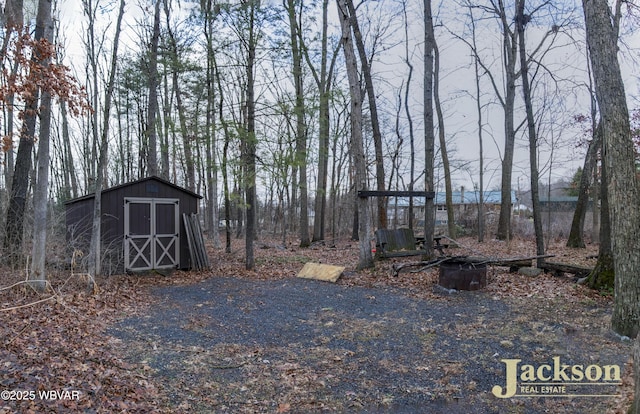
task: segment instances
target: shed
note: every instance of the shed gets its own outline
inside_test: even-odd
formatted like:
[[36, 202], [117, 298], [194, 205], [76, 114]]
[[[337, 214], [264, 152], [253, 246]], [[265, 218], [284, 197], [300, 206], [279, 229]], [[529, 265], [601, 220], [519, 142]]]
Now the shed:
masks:
[[[101, 228], [103, 267], [106, 273], [120, 273], [124, 271], [138, 271], [173, 268], [186, 269], [191, 268], [191, 263], [184, 222], [182, 218], [182, 214], [198, 214], [198, 202], [201, 196], [161, 178], [152, 176], [105, 189], [101, 192], [101, 203], [102, 209]], [[70, 200], [65, 203], [67, 240], [73, 248], [88, 253], [92, 229], [92, 222], [95, 194], [90, 194], [85, 196]]]

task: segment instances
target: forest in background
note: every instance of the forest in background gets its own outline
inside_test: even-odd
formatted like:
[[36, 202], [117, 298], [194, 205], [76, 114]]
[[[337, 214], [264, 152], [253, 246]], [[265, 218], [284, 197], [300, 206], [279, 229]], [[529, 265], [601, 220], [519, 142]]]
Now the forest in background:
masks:
[[[49, 198], [54, 205], [94, 191], [99, 176], [102, 189], [154, 174], [205, 196], [202, 212], [210, 236], [217, 241], [219, 224], [235, 223], [234, 233], [242, 234], [246, 206], [254, 203], [260, 216], [257, 227], [266, 232], [299, 234], [302, 246], [352, 226], [356, 175], [350, 143], [350, 97], [337, 3], [292, 1], [281, 2], [147, 2], [83, 1], [74, 5], [54, 1], [51, 5], [51, 62], [65, 67], [86, 95], [78, 95], [75, 102], [54, 97], [51, 104]], [[403, 1], [346, 3], [352, 24], [363, 113], [364, 185], [381, 190], [423, 190], [428, 188], [449, 193], [463, 185], [481, 191], [501, 189], [504, 210], [510, 212], [509, 190], [530, 185], [524, 117], [515, 5], [493, 0], [483, 2], [463, 1], [433, 5], [431, 60], [425, 60], [425, 5]], [[535, 119], [538, 181], [548, 185], [574, 172], [563, 168], [568, 164], [580, 167], [597, 118], [580, 5], [569, 1], [526, 3], [530, 95]], [[8, 1], [5, 7], [5, 87], [8, 93], [20, 77], [24, 86], [33, 75], [25, 61], [33, 49], [20, 45], [11, 30], [24, 22], [27, 33], [36, 29], [37, 2]], [[2, 207], [5, 213], [17, 162], [23, 127], [21, 122], [28, 92], [6, 94], [5, 119]], [[634, 6], [626, 5], [620, 12], [621, 56], [633, 68], [637, 39], [632, 35]], [[432, 111], [423, 111], [426, 71], [431, 69]], [[21, 191], [29, 207], [36, 171], [28, 167], [26, 188]], [[510, 214], [500, 213], [500, 227], [489, 232], [507, 238]], [[92, 108], [78, 117], [69, 111], [70, 104]], [[247, 182], [256, 187], [255, 203], [247, 201]], [[425, 141], [433, 138], [433, 156], [427, 156]], [[38, 148], [33, 144], [29, 164], [36, 164]], [[37, 136], [38, 116], [29, 136]], [[433, 158], [431, 169], [424, 162]]]
[[[636, 66], [638, 5], [632, 1], [512, 1], [374, 2], [285, 0], [281, 3], [247, 0], [225, 3], [210, 1], [93, 1], [71, 2], [8, 0], [3, 3], [0, 89], [4, 156], [1, 181], [2, 257], [9, 283], [26, 267], [27, 279], [2, 289], [27, 285], [40, 292], [49, 290], [47, 268], [58, 253], [66, 262], [62, 203], [81, 194], [94, 193], [93, 227], [83, 280], [96, 298], [95, 277], [101, 274], [101, 191], [112, 186], [153, 174], [204, 196], [200, 214], [216, 251], [231, 250], [231, 237], [245, 238], [244, 268], [249, 271], [255, 268], [254, 241], [269, 231], [285, 241], [294, 237], [302, 250], [342, 231], [359, 240], [356, 272], [372, 266], [372, 229], [390, 227], [387, 199], [358, 197], [358, 191], [406, 191], [427, 198], [423, 205], [409, 201], [409, 227], [421, 228], [426, 241], [433, 239], [437, 210], [431, 192], [446, 193], [447, 234], [455, 239], [456, 231], [452, 195], [461, 182], [478, 191], [476, 237], [512, 241], [514, 228], [512, 194], [515, 184], [529, 186], [535, 254], [539, 265], [550, 242], [544, 238], [541, 192], [574, 162], [582, 169], [574, 181], [578, 198], [567, 246], [582, 249], [585, 244], [585, 217], [590, 197], [599, 225], [597, 263], [586, 281], [589, 286], [614, 291], [611, 329], [624, 340], [636, 337], [640, 328], [640, 183], [638, 172], [638, 123]], [[486, 227], [484, 193], [493, 188], [501, 193], [495, 226]], [[57, 297], [55, 291], [47, 298], [2, 309], [11, 313]], [[636, 385], [640, 376], [640, 342], [637, 338], [634, 350]], [[21, 337], [24, 330], [7, 336], [8, 345]], [[633, 412], [640, 412], [640, 394], [637, 390]], [[425, 257], [434, 252], [428, 242]], [[375, 271], [362, 271], [376, 279]]]
[[[128, 2], [84, 0], [76, 3], [41, 1], [5, 1], [3, 17], [2, 76], [4, 179], [2, 183], [3, 249], [7, 263], [19, 268], [31, 256], [33, 280], [46, 281], [46, 242], [62, 238], [60, 206], [64, 201], [146, 176], [159, 176], [205, 197], [200, 210], [208, 235], [218, 247], [225, 232], [227, 250], [233, 233], [246, 239], [246, 267], [253, 268], [253, 242], [260, 234], [297, 235], [302, 248], [347, 230], [360, 241], [360, 267], [370, 266], [372, 228], [388, 228], [388, 197], [371, 200], [355, 195], [363, 189], [440, 192], [446, 193], [447, 233], [455, 239], [456, 231], [452, 194], [461, 182], [478, 191], [476, 234], [481, 242], [485, 235], [509, 240], [513, 235], [511, 194], [515, 183], [530, 187], [533, 227], [539, 256], [545, 251], [539, 186], [557, 181], [557, 172], [575, 160], [583, 171], [578, 190], [583, 207], [586, 197], [620, 196], [619, 189], [595, 191], [604, 171], [600, 151], [609, 119], [603, 118], [592, 47], [585, 30], [586, 3], [519, 0], [508, 4], [500, 0], [443, 2], [338, 2], [184, 1]], [[637, 59], [636, 4], [617, 1], [608, 11], [607, 35], [617, 45], [627, 92], [637, 88], [633, 76], [624, 75]], [[408, 227], [421, 226], [428, 241], [434, 235], [435, 201], [427, 197], [419, 218], [417, 202], [409, 201]], [[91, 250], [87, 253], [89, 274], [100, 274], [100, 202], [95, 203]], [[485, 229], [484, 191], [498, 188], [501, 196], [495, 228]], [[585, 207], [574, 218], [569, 242], [583, 245]], [[638, 111], [626, 119], [626, 133], [638, 130]], [[602, 226], [607, 229], [609, 215], [603, 200]], [[625, 106], [637, 100], [621, 88]], [[616, 157], [613, 172], [626, 163]]]

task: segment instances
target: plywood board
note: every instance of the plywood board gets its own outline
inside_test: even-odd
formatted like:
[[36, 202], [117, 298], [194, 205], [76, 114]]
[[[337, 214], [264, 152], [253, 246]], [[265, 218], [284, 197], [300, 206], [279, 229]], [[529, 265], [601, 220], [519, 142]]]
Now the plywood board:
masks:
[[298, 277], [302, 278], [319, 280], [332, 282], [335, 283], [344, 271], [344, 267], [309, 262], [305, 264], [301, 271], [299, 272]]

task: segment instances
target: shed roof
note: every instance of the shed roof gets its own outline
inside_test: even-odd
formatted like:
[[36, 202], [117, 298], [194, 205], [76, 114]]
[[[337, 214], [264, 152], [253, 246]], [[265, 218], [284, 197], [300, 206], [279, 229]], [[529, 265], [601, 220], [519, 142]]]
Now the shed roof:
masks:
[[[117, 190], [122, 188], [136, 184], [142, 183], [148, 181], [156, 181], [171, 187], [175, 188], [177, 190], [192, 196], [199, 199], [203, 198], [201, 195], [179, 186], [169, 181], [164, 179], [157, 176], [151, 176], [144, 178], [110, 187], [102, 190], [102, 194]], [[95, 195], [95, 193], [91, 193], [74, 199], [69, 200], [64, 203], [66, 205], [93, 198]]]

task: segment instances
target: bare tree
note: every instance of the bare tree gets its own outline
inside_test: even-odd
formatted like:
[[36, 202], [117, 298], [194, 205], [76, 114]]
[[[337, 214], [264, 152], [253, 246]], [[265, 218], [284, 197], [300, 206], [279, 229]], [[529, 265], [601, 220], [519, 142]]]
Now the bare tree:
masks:
[[[30, 285], [39, 291], [44, 291], [46, 287], [45, 259], [46, 253], [47, 227], [48, 193], [50, 157], [49, 150], [50, 142], [51, 108], [52, 99], [49, 91], [43, 90], [40, 105], [40, 126], [38, 146], [37, 173], [37, 178], [34, 190], [34, 223], [32, 253], [32, 265], [29, 276]], [[43, 38], [48, 42], [53, 42], [52, 0], [39, 0], [37, 20], [44, 28]], [[40, 63], [47, 66], [51, 60], [52, 56], [48, 56]]]
[[221, 165], [221, 169], [223, 181], [223, 194], [225, 225], [225, 253], [231, 253], [231, 206], [228, 171], [228, 160], [229, 148], [231, 141], [231, 132], [223, 113], [224, 103], [224, 97], [220, 73], [215, 55], [211, 55], [212, 61], [218, 91], [219, 103], [218, 102], [219, 119], [223, 127], [224, 137]]
[[[120, 4], [114, 37], [110, 66], [109, 76], [105, 93], [105, 97], [103, 113], [103, 127], [99, 147], [99, 156], [97, 170], [97, 178], [95, 182], [92, 230], [90, 244], [90, 249], [88, 259], [88, 266], [89, 274], [94, 278], [101, 273], [101, 219], [102, 215], [101, 204], [103, 180], [103, 172], [107, 163], [108, 143], [110, 124], [111, 105], [115, 81], [117, 65], [119, 38], [121, 30], [122, 19], [124, 14], [125, 0], [120, 0]], [[93, 291], [94, 287], [95, 279], [90, 279], [88, 289]]]
[[[516, 29], [518, 33], [520, 64], [520, 71], [522, 79], [522, 85], [525, 105], [529, 143], [530, 178], [533, 213], [537, 255], [544, 255], [544, 236], [543, 232], [538, 189], [539, 180], [538, 161], [537, 157], [538, 149], [538, 142], [532, 100], [532, 95], [528, 69], [529, 67], [525, 43], [525, 26], [531, 17], [524, 14], [525, 0], [518, 0], [516, 15]], [[543, 259], [538, 259], [539, 264]]]
[[[14, 32], [21, 31], [24, 23], [23, 8], [23, 0], [7, 0], [4, 11], [6, 20], [5, 29], [5, 35], [0, 53], [0, 58], [4, 64], [6, 58], [8, 46]], [[13, 91], [8, 91], [5, 97], [7, 114], [5, 135], [13, 141], [14, 127], [14, 113], [13, 109], [15, 101], [15, 95]], [[12, 179], [15, 161], [13, 147], [9, 150], [5, 152], [5, 188], [12, 188]], [[11, 67], [11, 71], [10, 78], [14, 78], [18, 69], [17, 61]]]
[[218, 166], [215, 155], [217, 146], [216, 131], [215, 96], [216, 92], [215, 83], [215, 79], [214, 42], [214, 22], [219, 13], [219, 7], [211, 0], [201, 1], [201, 13], [203, 17], [203, 22], [207, 53], [206, 72], [207, 108], [206, 123], [206, 179], [208, 191], [207, 204], [207, 210], [208, 236], [213, 242], [216, 249], [220, 247], [219, 235], [218, 184]]
[[[304, 95], [302, 65], [301, 38], [299, 31], [299, 23], [297, 18], [296, 1], [292, 0], [284, 0], [284, 6], [288, 16], [290, 31], [290, 45], [292, 57], [292, 72], [295, 89], [295, 104], [294, 111], [296, 119], [295, 124], [295, 132], [296, 152], [295, 163], [299, 173], [299, 179], [298, 184], [299, 188], [300, 222], [299, 234], [300, 238], [300, 247], [308, 247], [310, 244], [309, 234], [307, 172], [307, 142], [306, 135]], [[302, 1], [299, 1], [299, 7], [302, 7]]]
[[612, 12], [606, 0], [583, 0], [587, 41], [595, 85], [595, 89], [603, 127], [603, 146], [607, 169], [607, 190], [610, 212], [612, 246], [615, 274], [615, 295], [612, 328], [619, 334], [635, 337], [640, 327], [640, 279], [636, 276], [640, 266], [640, 224], [640, 188], [636, 173], [635, 153], [631, 135], [631, 130], [624, 86], [617, 55], [618, 48], [619, 6], [622, 2], [617, 2], [616, 13]]
[[[513, 160], [515, 148], [515, 138], [516, 130], [514, 120], [516, 89], [516, 82], [519, 76], [519, 72], [516, 67], [518, 56], [518, 32], [512, 28], [509, 17], [503, 0], [489, 0], [487, 5], [476, 5], [469, 1], [465, 1], [464, 5], [470, 9], [477, 8], [495, 17], [500, 27], [502, 42], [503, 82], [496, 78], [488, 65], [482, 60], [477, 45], [460, 36], [456, 36], [470, 47], [478, 64], [482, 69], [483, 73], [488, 77], [504, 113], [504, 147], [502, 159], [501, 180], [501, 204], [498, 222], [497, 238], [505, 240], [511, 237], [511, 214], [512, 208], [511, 199]], [[474, 19], [473, 12], [469, 16]]]
[[[382, 151], [382, 135], [380, 129], [376, 98], [372, 77], [370, 60], [366, 53], [363, 37], [358, 22], [355, 8], [352, 0], [346, 0], [346, 4], [349, 10], [350, 16], [350, 21], [353, 31], [353, 35], [360, 60], [361, 66], [361, 70], [365, 83], [365, 88], [368, 100], [371, 119], [372, 133], [374, 144], [376, 177], [377, 189], [381, 191], [385, 190], [385, 180], [384, 163]], [[377, 204], [378, 213], [377, 228], [387, 228], [387, 197], [377, 197]]]
[[[409, 105], [409, 98], [412, 78], [414, 68], [409, 59], [409, 35], [408, 37], [409, 20], [407, 14], [406, 1], [402, 1], [402, 5], [405, 24], [405, 62], [408, 67], [407, 82], [404, 98], [404, 107], [409, 130], [410, 150], [409, 158], [410, 157], [409, 183], [408, 190], [413, 191], [416, 178], [415, 177], [415, 137], [412, 117]], [[409, 228], [413, 230], [414, 212], [414, 202], [412, 197], [409, 197], [408, 215], [409, 221]]]
[[[337, 0], [342, 32], [342, 42], [347, 72], [351, 102], [350, 109], [351, 135], [350, 148], [355, 170], [355, 182], [356, 190], [367, 190], [366, 165], [366, 156], [364, 150], [362, 134], [362, 106], [361, 87], [357, 67], [357, 59], [353, 45], [351, 20], [347, 0]], [[370, 221], [368, 205], [368, 199], [364, 197], [359, 197], [355, 194], [358, 220], [359, 258], [358, 269], [373, 267], [373, 260], [370, 243]]]
[[256, 112], [255, 89], [255, 68], [256, 54], [259, 32], [256, 16], [259, 8], [259, 0], [246, 0], [243, 5], [246, 9], [246, 51], [247, 55], [246, 68], [246, 98], [245, 102], [246, 120], [246, 128], [242, 143], [242, 153], [246, 207], [245, 255], [245, 269], [253, 269], [255, 265], [254, 252], [254, 243], [256, 236], [256, 212], [257, 208], [256, 185], [256, 137], [255, 120]]
[[145, 134], [148, 148], [147, 153], [147, 167], [149, 176], [158, 176], [157, 146], [157, 131], [158, 97], [157, 90], [159, 82], [158, 77], [158, 51], [160, 35], [160, 18], [161, 10], [160, 6], [161, 0], [156, 0], [154, 8], [154, 16], [152, 33], [149, 53], [148, 76], [148, 97], [147, 118]]
[[[484, 128], [482, 114], [480, 79], [480, 68], [478, 55], [474, 52], [475, 93], [476, 109], [478, 117], [478, 123], [477, 121], [478, 131], [479, 157], [478, 210], [478, 241], [483, 243], [485, 230], [484, 203], [484, 173], [483, 134]], [[476, 23], [473, 14], [473, 8], [469, 5], [469, 9], [472, 38], [471, 40], [472, 50], [477, 51]]]
[[[29, 193], [29, 179], [32, 169], [32, 153], [35, 141], [35, 135], [41, 89], [46, 86], [42, 79], [46, 72], [44, 68], [52, 53], [51, 45], [45, 38], [47, 25], [50, 20], [51, 0], [41, 0], [45, 2], [41, 5], [43, 12], [36, 17], [35, 42], [33, 44], [32, 64], [29, 71], [27, 87], [23, 94], [26, 98], [24, 116], [11, 184], [11, 190], [5, 228], [4, 250], [9, 262], [14, 266], [19, 264], [22, 255], [24, 223], [25, 213], [27, 205], [26, 201]], [[48, 15], [45, 10], [49, 10]]]
[[318, 116], [319, 120], [318, 135], [318, 169], [314, 211], [315, 211], [312, 241], [324, 240], [325, 224], [327, 205], [327, 186], [330, 131], [330, 104], [331, 88], [335, 64], [338, 54], [338, 50], [333, 51], [330, 63], [328, 63], [328, 0], [323, 0], [322, 7], [321, 61], [319, 74], [311, 62], [309, 56], [308, 49], [302, 40], [302, 49], [306, 60], [319, 90], [319, 99]]
[[589, 195], [589, 188], [591, 183], [591, 179], [597, 163], [597, 155], [602, 136], [602, 131], [601, 126], [593, 129], [593, 136], [588, 145], [579, 185], [578, 198], [572, 221], [571, 227], [567, 242], [567, 247], [580, 248], [585, 248], [584, 237], [584, 224], [588, 205]]
[[[435, 141], [433, 107], [434, 60], [435, 38], [432, 14], [431, 0], [423, 0], [424, 10], [424, 88], [423, 95], [424, 107], [423, 111], [424, 123], [425, 169], [425, 191], [430, 192], [434, 192], [434, 151]], [[428, 197], [425, 201], [425, 213], [424, 232], [426, 256], [428, 257], [433, 255], [433, 245], [432, 240], [434, 235], [435, 213], [434, 202], [433, 198]]]
[[195, 162], [193, 152], [192, 133], [189, 129], [187, 122], [187, 110], [185, 102], [185, 95], [179, 77], [182, 66], [180, 59], [180, 51], [178, 47], [178, 42], [170, 23], [170, 13], [171, 11], [168, 0], [163, 0], [167, 28], [168, 42], [172, 87], [174, 91], [178, 116], [180, 131], [182, 139], [186, 188], [192, 191], [196, 191]]
[[439, 144], [445, 183], [445, 201], [448, 219], [447, 221], [449, 237], [456, 238], [456, 228], [454, 214], [452, 192], [452, 188], [451, 171], [446, 141], [444, 118], [439, 92], [440, 74], [440, 56], [438, 47], [434, 36], [434, 73], [433, 86], [434, 102], [437, 116]]
[[[609, 290], [615, 288], [615, 272], [612, 248], [609, 202], [606, 185], [608, 174], [607, 158], [603, 157], [601, 163], [601, 171], [600, 176], [603, 184], [600, 187], [600, 201], [601, 205], [600, 212], [600, 222], [598, 259], [596, 264], [588, 277], [586, 282], [589, 287], [600, 290]], [[601, 135], [597, 138], [593, 137], [596, 142], [596, 148], [595, 153], [602, 149], [602, 129], [601, 125], [595, 135]]]

